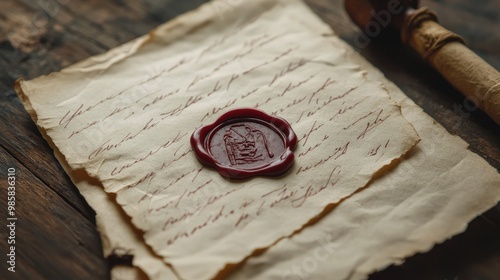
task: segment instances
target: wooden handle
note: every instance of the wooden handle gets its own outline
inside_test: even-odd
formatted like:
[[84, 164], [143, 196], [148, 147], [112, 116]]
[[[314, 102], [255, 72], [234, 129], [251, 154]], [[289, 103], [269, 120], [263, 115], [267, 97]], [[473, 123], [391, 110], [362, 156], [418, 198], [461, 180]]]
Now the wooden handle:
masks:
[[452, 85], [466, 96], [488, 115], [498, 124], [500, 124], [500, 73], [486, 62], [465, 46], [461, 37], [439, 25], [435, 14], [427, 8], [422, 8], [415, 11], [406, 18], [402, 28], [402, 36], [403, 42], [407, 43], [411, 46], [449, 81]]

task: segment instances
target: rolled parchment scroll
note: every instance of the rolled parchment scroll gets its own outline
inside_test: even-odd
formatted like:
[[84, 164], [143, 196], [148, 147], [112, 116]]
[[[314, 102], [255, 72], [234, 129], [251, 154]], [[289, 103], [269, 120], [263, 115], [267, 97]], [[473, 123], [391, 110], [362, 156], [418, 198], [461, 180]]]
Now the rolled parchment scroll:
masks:
[[481, 58], [464, 45], [463, 39], [456, 34], [444, 28], [437, 23], [437, 18], [435, 14], [427, 8], [424, 7], [417, 10], [413, 10], [405, 19], [401, 30], [402, 40], [413, 48], [436, 69], [457, 89], [470, 99], [477, 106], [487, 114], [498, 124], [500, 124], [500, 73]]

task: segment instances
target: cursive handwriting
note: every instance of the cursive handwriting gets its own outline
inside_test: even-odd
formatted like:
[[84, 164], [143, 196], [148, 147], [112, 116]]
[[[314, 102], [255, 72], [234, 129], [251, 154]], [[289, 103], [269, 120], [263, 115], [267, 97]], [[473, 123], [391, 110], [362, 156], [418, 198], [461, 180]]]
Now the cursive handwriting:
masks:
[[[119, 201], [133, 217], [132, 221], [140, 221], [148, 234], [157, 240], [149, 242], [162, 250], [170, 245], [182, 247], [190, 243], [209, 244], [219, 232], [225, 236], [239, 236], [250, 228], [254, 229], [286, 219], [296, 230], [317, 214], [317, 210], [339, 200], [363, 186], [360, 181], [369, 177], [366, 170], [374, 169], [389, 158], [400, 139], [387, 132], [396, 115], [390, 104], [376, 95], [379, 88], [370, 84], [351, 67], [344, 67], [336, 55], [320, 54], [329, 63], [309, 63], [318, 60], [319, 55], [306, 44], [297, 44], [296, 39], [288, 33], [267, 28], [261, 32], [252, 31], [252, 23], [247, 23], [209, 38], [202, 45], [188, 44], [175, 45], [179, 49], [185, 49], [181, 55], [165, 55], [152, 59], [145, 55], [141, 59], [157, 62], [158, 68], [150, 75], [122, 79], [126, 85], [117, 84], [101, 95], [88, 95], [89, 99], [72, 103], [54, 120], [64, 132], [64, 136], [76, 142], [91, 139], [92, 146], [83, 152], [77, 163], [88, 161], [96, 178], [104, 179], [102, 185], [116, 187]], [[244, 181], [233, 181], [222, 178], [214, 168], [205, 166], [197, 160], [196, 154], [190, 144], [190, 137], [195, 129], [213, 121], [229, 110], [241, 107], [254, 107], [291, 122], [297, 137], [294, 164], [286, 174], [277, 178], [258, 177]], [[278, 142], [269, 141], [271, 147], [282, 145], [278, 136]]]

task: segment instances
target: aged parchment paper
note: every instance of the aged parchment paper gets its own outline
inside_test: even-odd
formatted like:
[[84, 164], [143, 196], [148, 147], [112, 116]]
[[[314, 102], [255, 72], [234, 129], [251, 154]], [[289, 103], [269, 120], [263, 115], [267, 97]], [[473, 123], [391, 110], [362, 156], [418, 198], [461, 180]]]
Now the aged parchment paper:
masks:
[[[274, 76], [270, 83], [275, 83], [274, 79], [281, 79], [283, 85], [288, 85], [285, 89], [291, 86], [294, 86], [293, 81], [304, 81], [304, 78], [308, 78], [309, 71], [300, 72], [298, 71], [304, 70], [300, 68], [306, 68], [307, 66], [311, 67], [311, 64], [319, 62], [318, 65], [314, 65], [314, 71], [319, 70], [321, 71], [326, 66], [322, 63], [333, 64], [328, 66], [334, 67], [339, 65], [343, 68], [345, 67], [346, 69], [340, 69], [342, 70], [334, 73], [338, 76], [342, 77], [343, 79], [347, 79], [352, 82], [356, 80], [362, 79], [362, 83], [369, 87], [374, 88], [374, 90], [378, 92], [379, 95], [385, 91], [382, 87], [380, 87], [378, 83], [371, 83], [364, 78], [365, 72], [361, 69], [351, 63], [346, 57], [346, 50], [339, 46], [334, 44], [332, 48], [331, 46], [325, 47], [323, 45], [325, 42], [330, 43], [330, 41], [335, 41], [335, 38], [331, 37], [331, 31], [327, 30], [329, 29], [317, 20], [307, 9], [300, 4], [294, 1], [292, 2], [288, 1], [287, 4], [279, 3], [282, 6], [275, 5], [276, 3], [272, 5], [266, 4], [270, 6], [260, 7], [259, 6], [258, 13], [265, 13], [259, 8], [266, 9], [263, 11], [272, 11], [273, 21], [277, 18], [279, 23], [282, 16], [283, 17], [283, 21], [282, 25], [289, 29], [297, 28], [297, 32], [299, 30], [310, 33], [309, 35], [304, 38], [297, 40], [300, 42], [307, 41], [306, 37], [309, 41], [309, 37], [312, 41], [311, 46], [316, 48], [321, 45], [323, 50], [324, 49], [330, 53], [330, 55], [326, 55], [324, 59], [322, 56], [319, 61], [314, 58], [309, 61], [309, 59], [306, 64], [300, 60], [296, 61], [295, 63], [291, 62], [289, 64], [285, 63], [283, 65], [279, 64], [278, 65], [282, 66], [281, 72], [271, 72]], [[157, 37], [161, 37], [161, 41], [168, 42], [175, 39], [175, 40], [186, 41], [186, 42], [181, 43], [182, 47], [182, 51], [176, 50], [176, 51], [182, 53], [180, 54], [185, 54], [185, 45], [190, 45], [190, 39], [197, 43], [204, 42], [208, 36], [197, 36], [191, 37], [189, 36], [183, 37], [182, 33], [187, 33], [185, 32], [191, 30], [197, 25], [196, 21], [203, 22], [208, 18], [214, 18], [214, 15], [209, 13], [212, 11], [207, 10], [206, 6], [204, 10], [203, 8], [196, 12], [196, 14], [191, 15], [191, 18], [188, 17], [175, 21], [167, 26], [162, 30], [166, 33], [162, 34], [161, 31], [161, 27], [154, 33]], [[124, 62], [115, 62], [123, 57], [128, 57], [128, 56], [132, 57], [137, 54], [135, 52], [140, 52], [140, 48], [144, 48], [144, 42], [148, 41], [148, 39], [142, 38], [137, 40], [135, 44], [133, 43], [123, 47], [107, 55], [102, 56], [99, 58], [94, 58], [93, 61], [101, 61], [101, 66], [97, 66], [95, 62], [86, 62], [82, 63], [79, 67], [67, 69], [65, 73], [77, 71], [74, 69], [79, 69], [78, 71], [84, 71], [81, 69], [86, 69], [91, 73], [96, 71], [101, 72], [99, 71], [108, 72], [108, 68], [112, 68], [114, 62], [119, 64]], [[256, 66], [263, 67], [265, 67], [272, 63], [276, 62], [278, 61], [271, 61], [274, 59], [285, 53], [289, 50], [288, 48], [282, 49], [285, 51], [283, 52], [272, 53], [279, 47], [284, 47], [282, 46], [288, 47], [293, 44], [294, 39], [291, 39], [291, 42], [285, 40], [283, 41], [280, 40], [279, 45], [272, 45], [274, 46], [272, 50], [265, 50], [275, 55], [271, 60], [266, 60], [266, 56], [258, 57], [259, 59], [254, 62], [257, 62]], [[225, 46], [221, 45], [217, 45], [218, 44], [222, 44], [231, 39], [231, 37], [228, 39], [223, 36], [212, 40], [215, 42], [217, 46], [209, 45], [211, 49], [216, 47], [222, 49], [229, 48], [228, 52], [222, 51], [225, 54], [223, 57], [216, 57], [210, 62], [214, 63], [221, 62], [226, 62], [225, 57], [227, 54], [231, 54], [230, 50], [233, 45], [229, 44]], [[191, 255], [188, 255], [184, 263], [182, 261], [178, 262], [178, 267], [180, 267], [181, 276], [183, 271], [187, 271], [186, 273], [190, 273], [190, 268], [193, 264]], [[258, 25], [256, 24], [262, 25], [260, 29], [267, 29], [267, 26], [269, 26], [271, 21], [270, 19], [263, 16], [261, 16], [255, 19], [252, 18], [252, 24]], [[152, 84], [143, 83], [139, 82], [139, 88], [145, 88], [150, 91], [155, 91], [153, 90], [158, 89], [154, 87], [161, 87], [157, 84]], [[161, 66], [158, 66], [158, 69], [153, 69], [153, 71], [149, 73], [149, 77], [154, 77], [157, 75], [161, 76], [164, 69], [161, 69]], [[221, 89], [216, 90], [219, 86], [222, 87], [222, 85], [218, 85], [216, 81], [211, 88], [209, 85], [207, 89], [211, 90], [209, 94], [212, 95], [217, 95], [216, 91]], [[149, 107], [155, 105], [159, 101], [155, 102], [157, 97], [161, 99], [160, 102], [163, 98], [161, 97], [164, 95], [160, 95], [154, 98], [152, 103], [145, 103], [144, 107]], [[187, 277], [194, 277], [203, 276], [206, 270], [200, 269], [200, 270]], [[432, 238], [436, 238], [434, 235], [428, 238], [430, 239], [425, 241], [428, 246], [432, 245], [434, 241], [438, 241], [442, 238], [438, 238], [432, 241]], [[320, 86], [326, 85], [330, 86], [327, 81], [329, 77], [324, 77], [323, 84], [319, 83], [316, 90], [321, 88]], [[201, 81], [197, 81], [196, 77], [202, 77], [197, 79], [202, 80], [209, 79], [202, 76], [195, 76], [191, 83], [196, 82], [195, 85]], [[350, 104], [352, 105], [339, 108], [335, 108], [332, 110], [340, 109], [332, 112], [343, 112], [342, 108], [353, 107], [351, 106], [358, 103], [356, 102]], [[415, 249], [409, 248], [402, 248], [401, 251], [406, 252], [403, 254], [410, 254]], [[283, 277], [284, 273], [288, 273], [290, 269], [284, 269], [280, 268], [281, 274], [278, 272], [277, 275], [282, 275], [279, 277]], [[240, 84], [234, 83], [236, 89], [245, 88], [246, 84], [244, 83]], [[113, 237], [108, 239], [114, 239], [114, 235], [117, 235], [112, 233], [108, 230], [104, 235], [112, 236]], [[250, 274], [244, 276], [252, 275], [258, 270], [256, 270], [253, 268], [249, 270]], [[284, 108], [282, 107], [276, 107], [269, 101], [269, 108]], [[297, 76], [291, 76], [288, 71], [296, 72], [297, 69]], [[262, 101], [262, 96], [261, 96], [252, 101], [257, 102]], [[380, 258], [386, 262], [391, 260], [387, 260], [387, 256], [381, 256]], [[134, 243], [131, 239], [125, 243], [129, 246]], [[236, 79], [236, 83], [238, 78], [234, 78], [232, 75], [230, 80], [232, 85], [235, 79]], [[127, 109], [120, 110], [108, 118], [108, 119], [112, 117], [117, 114], [122, 113], [120, 112]], [[289, 255], [295, 251], [289, 249], [285, 254]], [[120, 108], [127, 107], [125, 106], [119, 106], [122, 104], [118, 104], [118, 106], [114, 106], [115, 109]], [[147, 265], [142, 265], [135, 264], [140, 267], [145, 268], [150, 267]], [[244, 6], [240, 12], [244, 10], [247, 11], [249, 10], [247, 6]], [[233, 16], [238, 17], [238, 10], [235, 10]], [[303, 135], [307, 135], [308, 130], [305, 127]], [[278, 104], [285, 104], [281, 97]], [[314, 146], [303, 146], [302, 147], [306, 151], [308, 150], [304, 148], [310, 148]], [[336, 210], [326, 217], [329, 217], [336, 214]], [[100, 227], [105, 233], [106, 231], [102, 229], [107, 227], [101, 224]], [[380, 264], [373, 264], [374, 268], [380, 267]], [[88, 125], [93, 123], [91, 122], [83, 125], [84, 129]], [[347, 203], [351, 200], [349, 199], [345, 201], [340, 205], [342, 205]], [[369, 188], [359, 193], [361, 194], [366, 192], [370, 188], [371, 191], [371, 187]], [[204, 50], [202, 53], [204, 57], [208, 52]], [[217, 110], [219, 107], [214, 106], [212, 110], [218, 111]], [[314, 124], [310, 128], [309, 126], [310, 131], [315, 129]], [[375, 152], [376, 147], [372, 147], [374, 148], [368, 152]], [[302, 97], [297, 92], [294, 97]], [[292, 99], [289, 104], [293, 104], [296, 99]], [[461, 226], [465, 225], [466, 221], [461, 221]], [[286, 240], [278, 244], [288, 244]], [[273, 258], [273, 263], [274, 264], [279, 259]], [[248, 264], [252, 268], [252, 258]], [[343, 269], [348, 269], [350, 265], [345, 265]], [[326, 35], [330, 38], [322, 38], [321, 35]], [[314, 95], [313, 98], [317, 95], [313, 91], [310, 96]], [[181, 59], [177, 61], [182, 65], [183, 60]], [[269, 273], [272, 274], [274, 270], [270, 268]], [[99, 78], [102, 78], [103, 73], [99, 73]], [[103, 223], [110, 224], [115, 224], [108, 221]], [[247, 92], [251, 95], [258, 92], [249, 93], [253, 90]], [[330, 67], [327, 67], [328, 70], [336, 71], [334, 69], [330, 69]], [[397, 198], [393, 198], [395, 203], [397, 203]], [[137, 260], [143, 259], [147, 258], [138, 257]], [[314, 55], [314, 51], [312, 48], [311, 51], [312, 55]], [[211, 33], [215, 33], [217, 31], [210, 30]], [[72, 102], [78, 103], [78, 100], [73, 100]], [[286, 110], [283, 110], [279, 115], [282, 113], [286, 113]], [[77, 130], [75, 135], [81, 134]], [[481, 211], [483, 210], [473, 209], [473, 211]], [[153, 50], [147, 50], [150, 51], [156, 51], [158, 50], [153, 48]], [[207, 119], [211, 117], [209, 113], [204, 113], [209, 115]], [[466, 150], [463, 147], [459, 148], [464, 151]], [[75, 164], [80, 166], [78, 160]], [[223, 28], [221, 27], [214, 28], [219, 32], [218, 28]], [[352, 245], [353, 246], [357, 245], [355, 241]], [[263, 108], [268, 104], [262, 104]], [[73, 134], [76, 131], [74, 129], [71, 133]], [[100, 88], [99, 86], [95, 85], [95, 88]], [[118, 195], [120, 198], [120, 191], [118, 191]], [[305, 252], [296, 251], [301, 254]], [[292, 274], [286, 276], [294, 276], [293, 272]], [[175, 64], [174, 63], [172, 67], [179, 65]], [[101, 69], [99, 70], [89, 70], [90, 69]], [[93, 144], [90, 141], [87, 145]], [[299, 233], [298, 236], [302, 236], [302, 233]], [[196, 15], [196, 19], [193, 19], [194, 15]], [[229, 72], [234, 74], [234, 70]], [[301, 37], [296, 34], [293, 36]], [[138, 93], [142, 90], [137, 89]], [[226, 106], [229, 108], [232, 104]], [[78, 109], [73, 112], [79, 112]], [[81, 151], [76, 151], [76, 153], [80, 153]], [[316, 225], [310, 228], [316, 228]], [[206, 262], [208, 260], [199, 260]], [[324, 151], [322, 148], [321, 152], [324, 153]], [[273, 248], [269, 251], [272, 253]], [[254, 38], [258, 42], [258, 38]], [[261, 60], [261, 64], [257, 63]], [[372, 111], [370, 111], [364, 111], [368, 113]], [[357, 116], [365, 116], [361, 114]], [[80, 148], [80, 150], [84, 150], [86, 149]], [[86, 161], [82, 158], [82, 162]], [[318, 240], [317, 236], [314, 240]], [[212, 256], [211, 252], [208, 256]], [[258, 27], [252, 27], [255, 28], [258, 30]], [[79, 76], [83, 75], [80, 72]], [[246, 95], [241, 95], [241, 98]], [[302, 134], [298, 133], [299, 137]], [[433, 218], [431, 217], [423, 217], [426, 218]], [[300, 254], [297, 258], [300, 259]], [[350, 263], [352, 268], [353, 263]], [[356, 111], [359, 109], [355, 107]], [[206, 117], [203, 115], [202, 119]], [[359, 194], [357, 194], [353, 196], [355, 197]], [[276, 257], [275, 254], [271, 256]], [[221, 50], [219, 49], [218, 52], [221, 52]], [[371, 267], [366, 270], [372, 269]], [[281, 73], [284, 73], [282, 77]], [[206, 89], [203, 86], [202, 89]], [[124, 102], [121, 99], [120, 102]], [[68, 104], [62, 104], [66, 106]], [[357, 155], [351, 155], [354, 157]], [[298, 171], [301, 169], [295, 169]], [[114, 188], [112, 191], [116, 191]], [[325, 265], [329, 266], [329, 263]], [[183, 266], [186, 269], [182, 269]], [[148, 275], [152, 276], [148, 272]], [[163, 279], [162, 277], [157, 279]], [[298, 33], [302, 36], [303, 34]], [[177, 58], [179, 58], [178, 55], [177, 53]], [[154, 260], [153, 256], [151, 259]], [[259, 261], [258, 257], [256, 260]], [[320, 272], [319, 268], [317, 271]], [[235, 20], [234, 18], [230, 20]], [[223, 23], [227, 25], [224, 21]], [[259, 65], [264, 64], [264, 66]], [[189, 83], [188, 87], [191, 85]], [[364, 101], [360, 103], [361, 105]], [[359, 104], [355, 106], [358, 107]], [[297, 118], [301, 117], [299, 115]], [[410, 212], [406, 214], [411, 214]], [[214, 25], [217, 26], [217, 23]], [[189, 101], [189, 98], [186, 99]], [[153, 103], [152, 105], [148, 104]], [[270, 266], [272, 263], [269, 263]], [[195, 21], [194, 23], [191, 21]], [[302, 45], [299, 47], [303, 47]], [[264, 102], [267, 100], [263, 100]], [[229, 102], [225, 104], [229, 104]], [[373, 197], [370, 199], [374, 199]], [[449, 232], [445, 234], [449, 234]], [[154, 65], [157, 66], [158, 64]], [[46, 90], [49, 91], [50, 89]], [[292, 113], [289, 114], [293, 115]], [[409, 158], [412, 159], [413, 157]], [[284, 246], [287, 247], [288, 245]], [[292, 248], [293, 246], [289, 247]], [[309, 82], [309, 80], [306, 81]], [[387, 104], [388, 103], [386, 99]], [[68, 152], [71, 153], [71, 151]], [[443, 156], [446, 157], [446, 155]], [[266, 256], [266, 254], [263, 255]]]
[[[318, 36], [307, 27], [297, 9], [298, 2], [263, 1], [242, 3], [245, 14], [213, 22], [213, 12], [209, 7], [207, 14], [202, 13], [181, 40], [168, 40], [176, 24], [192, 23], [192, 18], [180, 18], [175, 22], [159, 27], [152, 36], [138, 40], [98, 58], [94, 58], [47, 77], [20, 83], [24, 100], [30, 104], [36, 113], [37, 123], [53, 141], [72, 169], [81, 169], [101, 182], [107, 192], [116, 193], [117, 201], [144, 235], [145, 242], [184, 279], [207, 279], [216, 275], [229, 264], [238, 263], [257, 249], [269, 247], [278, 240], [294, 233], [323, 212], [327, 206], [333, 205], [366, 185], [376, 173], [410, 150], [419, 141], [415, 131], [401, 115], [399, 107], [392, 104], [386, 91], [375, 82], [370, 82], [355, 65], [340, 64], [341, 54], [331, 47], [323, 36]], [[196, 161], [189, 144], [189, 134], [201, 124], [213, 122], [219, 112], [238, 107], [254, 107], [283, 117], [291, 122], [299, 137], [296, 163], [286, 176], [278, 179], [258, 178], [241, 182], [228, 181]], [[318, 46], [324, 46], [327, 51], [319, 53], [312, 51]], [[77, 145], [84, 141], [88, 150], [79, 150]], [[152, 66], [158, 67], [153, 75], [147, 72]]]

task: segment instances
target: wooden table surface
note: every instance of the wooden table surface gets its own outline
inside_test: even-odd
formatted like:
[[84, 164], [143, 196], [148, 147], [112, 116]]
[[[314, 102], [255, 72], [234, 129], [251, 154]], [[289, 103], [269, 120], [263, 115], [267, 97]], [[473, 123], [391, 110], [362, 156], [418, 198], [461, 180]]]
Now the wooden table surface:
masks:
[[[99, 236], [95, 226], [94, 213], [73, 185], [53, 155], [50, 148], [41, 136], [13, 90], [13, 83], [18, 77], [32, 78], [55, 71], [88, 57], [105, 51], [146, 33], [156, 26], [205, 2], [201, 0], [178, 1], [142, 0], [2, 0], [0, 6], [0, 210], [4, 224], [7, 217], [7, 168], [16, 168], [16, 273], [7, 272], [6, 259], [8, 233], [4, 225], [0, 231], [2, 280], [6, 274], [8, 279], [108, 279], [110, 265], [131, 262], [126, 256], [104, 260]], [[364, 48], [358, 48], [354, 42], [358, 30], [347, 17], [340, 0], [307, 0], [308, 4], [345, 40], [382, 71], [430, 115], [452, 133], [460, 136], [470, 144], [470, 149], [485, 159], [498, 170], [500, 166], [500, 128], [481, 112], [475, 109], [437, 73], [424, 63], [410, 50], [403, 48], [396, 37], [379, 36]], [[467, 231], [437, 246], [429, 252], [412, 257], [402, 266], [390, 268], [372, 275], [370, 279], [500, 280], [500, 205], [470, 222]], [[496, 68], [500, 70], [500, 0], [427, 0], [422, 3], [437, 11], [442, 25], [462, 35], [472, 49]]]

